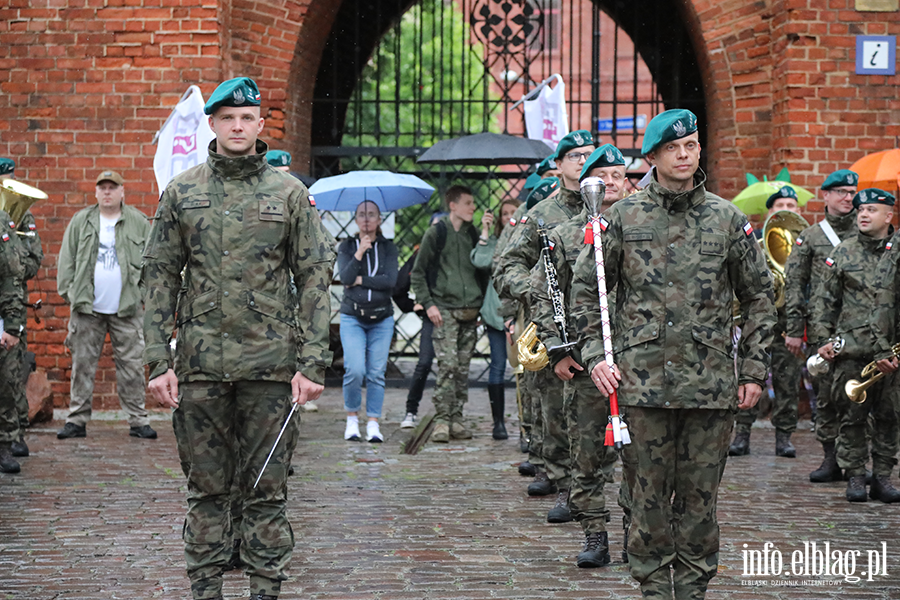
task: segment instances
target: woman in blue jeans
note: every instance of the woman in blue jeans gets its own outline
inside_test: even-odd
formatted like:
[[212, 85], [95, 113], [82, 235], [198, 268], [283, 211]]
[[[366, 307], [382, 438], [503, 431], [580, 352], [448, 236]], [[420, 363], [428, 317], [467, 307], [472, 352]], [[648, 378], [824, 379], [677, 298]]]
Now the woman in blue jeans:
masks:
[[382, 235], [380, 228], [382, 220], [378, 206], [369, 200], [357, 205], [355, 221], [360, 231], [357, 235], [342, 242], [338, 250], [338, 272], [344, 291], [340, 312], [340, 333], [344, 356], [343, 394], [347, 420], [344, 437], [347, 441], [360, 441], [358, 416], [362, 403], [362, 385], [365, 378], [367, 391], [366, 406], [367, 422], [366, 440], [374, 444], [384, 441], [378, 423], [381, 414], [384, 397], [385, 371], [392, 339], [394, 322], [391, 295], [398, 275], [398, 252], [396, 246]]

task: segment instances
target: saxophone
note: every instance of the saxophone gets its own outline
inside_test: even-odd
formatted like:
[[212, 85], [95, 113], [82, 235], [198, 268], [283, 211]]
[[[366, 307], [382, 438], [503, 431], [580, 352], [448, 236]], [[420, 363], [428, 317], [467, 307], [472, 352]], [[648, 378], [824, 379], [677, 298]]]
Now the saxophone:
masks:
[[[550, 351], [566, 349], [576, 344], [568, 341], [564, 297], [560, 289], [556, 270], [551, 257], [551, 249], [543, 219], [539, 219], [538, 222], [541, 245], [541, 256], [548, 287], [548, 294], [553, 310], [553, 321], [556, 325], [564, 344], [551, 348]], [[535, 371], [543, 369], [549, 363], [548, 350], [536, 337], [536, 323], [531, 323], [517, 342], [519, 362], [528, 370]]]

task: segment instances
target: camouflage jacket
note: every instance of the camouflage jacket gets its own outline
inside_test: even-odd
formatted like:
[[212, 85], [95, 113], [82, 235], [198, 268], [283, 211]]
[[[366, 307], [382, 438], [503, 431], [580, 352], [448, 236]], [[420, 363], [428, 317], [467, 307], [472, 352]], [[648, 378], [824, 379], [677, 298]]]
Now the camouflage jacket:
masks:
[[539, 202], [521, 218], [495, 266], [494, 284], [501, 298], [511, 298], [530, 307], [531, 271], [540, 259], [541, 244], [538, 229], [538, 221], [542, 220], [548, 231], [579, 214], [583, 204], [580, 193], [560, 187], [560, 192], [555, 196]]
[[[618, 397], [624, 407], [735, 409], [737, 402], [737, 385], [749, 382], [764, 385], [769, 365], [768, 345], [771, 341], [775, 317], [772, 277], [747, 218], [731, 203], [705, 191], [705, 177], [698, 171], [693, 189], [680, 194], [664, 188], [654, 180], [647, 188], [613, 205], [600, 220], [607, 288], [615, 294], [613, 351], [622, 376]], [[591, 370], [604, 358], [594, 247], [585, 244], [574, 266], [571, 304], [585, 367]], [[744, 323], [735, 366], [732, 338], [733, 296], [740, 300]]]
[[[145, 251], [142, 278], [146, 285], [144, 330], [146, 339], [144, 362], [151, 367], [151, 379], [173, 366], [180, 381], [217, 381], [262, 380], [288, 382], [298, 370], [313, 382], [324, 382], [324, 370], [332, 358], [328, 346], [331, 312], [328, 292], [334, 260], [333, 240], [325, 230], [304, 186], [297, 179], [266, 164], [266, 144], [257, 141], [256, 154], [232, 159], [216, 153], [213, 139], [207, 160], [172, 179], [161, 198]], [[173, 361], [168, 341], [177, 327], [177, 344]], [[297, 287], [297, 300], [291, 296], [291, 277]]]
[[[816, 223], [806, 229], [799, 235], [786, 263], [784, 312], [786, 316], [785, 334], [790, 337], [802, 337], [806, 331], [809, 317], [809, 304], [816, 295], [819, 284], [824, 278], [826, 269], [825, 260], [833, 251], [834, 247], [822, 229], [820, 223]], [[826, 213], [825, 218], [842, 241], [857, 235], [856, 212], [852, 210], [850, 214], [838, 217]]]
[[[521, 218], [528, 210], [524, 201], [516, 210], [513, 216], [503, 229], [496, 245], [492, 259], [492, 278], [497, 276], [498, 271], [497, 267], [501, 254], [505, 249]], [[500, 313], [504, 321], [516, 318], [520, 304], [511, 298], [500, 298]], [[498, 289], [494, 286], [495, 291]]]
[[897, 313], [900, 306], [900, 264], [900, 231], [896, 231], [886, 244], [884, 253], [879, 261], [875, 286], [875, 299], [874, 312], [872, 320], [872, 332], [874, 340], [874, 352], [876, 360], [891, 357], [891, 347], [900, 341]]
[[10, 216], [4, 211], [0, 210], [0, 318], [3, 322], [3, 330], [18, 337], [23, 333], [25, 324], [25, 308], [23, 291], [24, 269], [22, 262], [23, 251], [21, 247], [21, 239], [10, 225]]
[[872, 330], [872, 318], [876, 300], [876, 285], [879, 261], [884, 254], [889, 238], [876, 239], [860, 233], [836, 246], [828, 258], [823, 260], [826, 266], [825, 275], [816, 295], [810, 303], [810, 339], [817, 349], [834, 335], [840, 335], [845, 342], [839, 357], [866, 360], [873, 358], [875, 339]]
[[39, 270], [43, 259], [43, 253], [41, 241], [33, 214], [28, 210], [22, 218], [21, 221], [17, 227], [17, 231], [32, 235], [19, 236], [22, 249], [22, 263], [24, 270], [24, 277], [23, 285], [29, 280], [33, 279]]
[[[584, 245], [584, 229], [588, 219], [588, 210], [584, 207], [581, 213], [550, 231], [547, 236], [551, 246], [550, 259], [556, 270], [559, 289], [563, 296], [567, 322], [566, 331], [569, 342], [575, 341], [577, 337], [571, 315], [570, 305], [572, 274], [575, 263]], [[541, 258], [532, 270], [531, 277], [532, 321], [536, 324], [538, 337], [548, 349], [548, 355], [553, 366], [567, 355], [566, 351], [549, 352], [549, 349], [561, 345], [563, 341], [554, 317], [554, 312], [551, 300], [543, 258]]]
[[[100, 210], [97, 204], [77, 212], [66, 228], [57, 263], [57, 291], [75, 312], [92, 315], [95, 297], [94, 282], [94, 273], [99, 250]], [[146, 214], [135, 208], [123, 203], [121, 214], [115, 226], [115, 249], [122, 276], [122, 288], [117, 316], [129, 317], [139, 313], [141, 306], [141, 292], [139, 288], [142, 255], [150, 226]]]

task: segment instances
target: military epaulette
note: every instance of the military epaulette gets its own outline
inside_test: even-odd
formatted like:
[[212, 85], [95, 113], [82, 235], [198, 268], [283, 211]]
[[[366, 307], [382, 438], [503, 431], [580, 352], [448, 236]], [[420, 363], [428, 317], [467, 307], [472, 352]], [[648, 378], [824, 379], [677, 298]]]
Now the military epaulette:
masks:
[[826, 265], [830, 267], [833, 266], [835, 261], [831, 257], [827, 257], [825, 261]]
[[746, 236], [750, 237], [753, 233], [753, 229], [752, 225], [748, 222], [745, 222], [745, 223], [742, 228]]

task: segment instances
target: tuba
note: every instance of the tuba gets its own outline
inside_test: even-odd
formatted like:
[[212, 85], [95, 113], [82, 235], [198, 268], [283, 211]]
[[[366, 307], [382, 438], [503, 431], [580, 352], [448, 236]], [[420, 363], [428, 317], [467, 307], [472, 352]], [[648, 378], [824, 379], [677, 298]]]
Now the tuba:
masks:
[[516, 342], [518, 359], [521, 366], [530, 371], [538, 371], [549, 365], [549, 360], [546, 348], [536, 335], [536, 324], [531, 322]]
[[[48, 198], [47, 194], [36, 188], [12, 179], [5, 179], [0, 184], [0, 209], [8, 213], [15, 227], [19, 225], [24, 215], [33, 204], [39, 200], [44, 200]], [[34, 235], [33, 232], [16, 232], [20, 235]]]
[[776, 307], [781, 308], [785, 302], [785, 273], [786, 263], [795, 243], [796, 239], [801, 232], [811, 225], [800, 215], [791, 211], [783, 210], [773, 214], [766, 219], [763, 229], [762, 240], [767, 263], [773, 274]]

